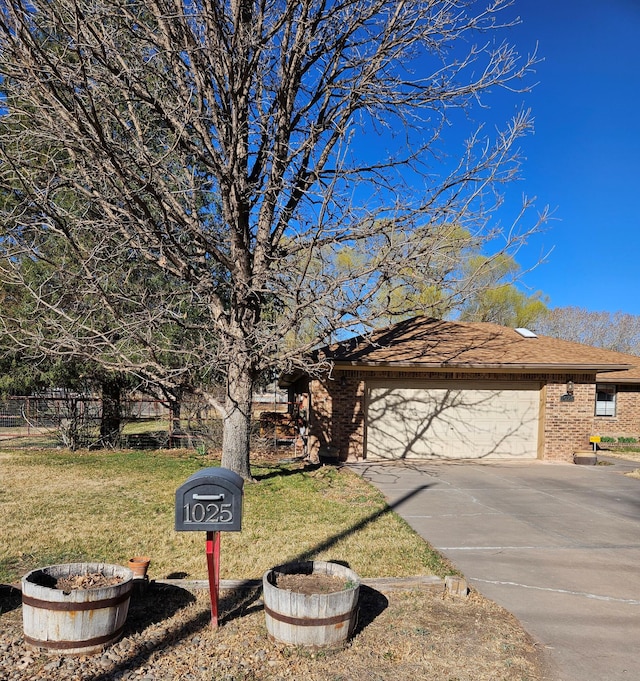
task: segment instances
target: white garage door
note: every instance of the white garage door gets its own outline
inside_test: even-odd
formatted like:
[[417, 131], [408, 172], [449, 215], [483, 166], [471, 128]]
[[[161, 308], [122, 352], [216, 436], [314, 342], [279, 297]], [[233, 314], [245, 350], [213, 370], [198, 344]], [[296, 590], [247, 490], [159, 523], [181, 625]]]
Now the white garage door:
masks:
[[538, 384], [524, 383], [429, 382], [403, 383], [401, 388], [397, 383], [371, 381], [367, 385], [367, 459], [431, 458], [453, 459], [484, 458], [536, 458], [540, 401], [540, 388]]

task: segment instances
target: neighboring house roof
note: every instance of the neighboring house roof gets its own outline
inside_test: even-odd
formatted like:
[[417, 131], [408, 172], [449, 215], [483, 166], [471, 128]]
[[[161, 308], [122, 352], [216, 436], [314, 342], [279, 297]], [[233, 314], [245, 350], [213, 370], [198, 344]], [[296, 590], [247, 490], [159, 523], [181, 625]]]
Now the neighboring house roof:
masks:
[[334, 363], [336, 367], [354, 366], [363, 367], [407, 367], [427, 369], [449, 369], [552, 372], [561, 371], [622, 372], [605, 376], [608, 382], [619, 382], [625, 372], [627, 382], [640, 381], [639, 358], [624, 354], [545, 336], [525, 337], [513, 329], [490, 323], [475, 323], [444, 321], [426, 317], [417, 317], [397, 323], [387, 328], [331, 345], [319, 351], [321, 355]]
[[636, 364], [631, 369], [603, 374], [597, 374], [597, 383], [637, 384], [636, 385], [640, 384], [640, 357], [621, 353], [616, 353], [620, 357], [622, 361], [626, 360]]

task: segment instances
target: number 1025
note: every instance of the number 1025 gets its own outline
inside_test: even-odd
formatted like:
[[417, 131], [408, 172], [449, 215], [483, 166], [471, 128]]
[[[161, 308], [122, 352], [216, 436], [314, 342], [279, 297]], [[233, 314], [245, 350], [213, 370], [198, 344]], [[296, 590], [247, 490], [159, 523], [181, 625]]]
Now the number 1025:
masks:
[[184, 523], [205, 523], [222, 524], [233, 522], [232, 503], [204, 503], [198, 502], [193, 504], [186, 504], [183, 506], [184, 514]]

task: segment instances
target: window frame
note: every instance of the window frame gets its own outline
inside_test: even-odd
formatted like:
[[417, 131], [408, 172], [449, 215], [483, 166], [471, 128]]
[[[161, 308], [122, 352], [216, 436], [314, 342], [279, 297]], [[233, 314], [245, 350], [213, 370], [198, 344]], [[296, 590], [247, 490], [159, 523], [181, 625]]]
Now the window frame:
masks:
[[[596, 384], [595, 403], [595, 416], [607, 418], [615, 417], [617, 414], [617, 386], [614, 384]], [[611, 399], [599, 399], [599, 395], [604, 394], [611, 395]]]

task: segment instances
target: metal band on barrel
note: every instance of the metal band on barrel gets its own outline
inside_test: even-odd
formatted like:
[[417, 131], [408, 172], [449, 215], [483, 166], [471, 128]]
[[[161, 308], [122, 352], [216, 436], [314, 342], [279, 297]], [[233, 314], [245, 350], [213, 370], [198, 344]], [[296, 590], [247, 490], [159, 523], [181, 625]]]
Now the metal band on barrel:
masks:
[[275, 620], [289, 624], [303, 626], [326, 626], [338, 624], [348, 620], [352, 618], [353, 614], [351, 611], [335, 616], [324, 618], [297, 618], [278, 613], [265, 606], [263, 611]]
[[31, 607], [57, 611], [81, 611], [102, 609], [118, 605], [128, 600], [132, 594], [128, 591], [120, 595], [112, 598], [94, 601], [75, 602], [63, 601], [46, 601], [23, 594], [22, 599], [22, 603]]
[[37, 648], [61, 650], [80, 648], [88, 648], [105, 644], [114, 641], [120, 637], [124, 629], [124, 624], [113, 632], [102, 636], [82, 641], [67, 641], [37, 640], [25, 635], [24, 638], [25, 643]]

